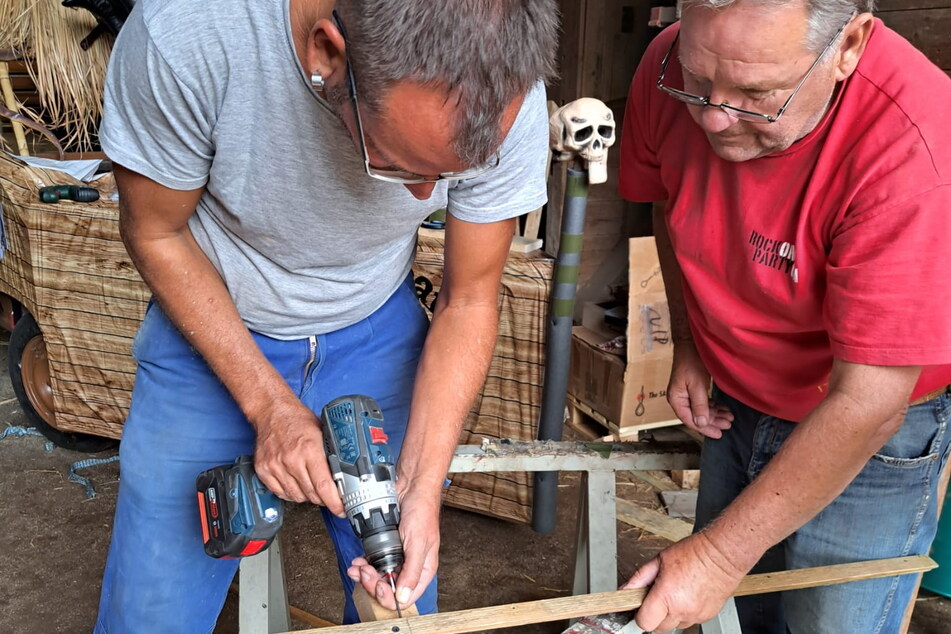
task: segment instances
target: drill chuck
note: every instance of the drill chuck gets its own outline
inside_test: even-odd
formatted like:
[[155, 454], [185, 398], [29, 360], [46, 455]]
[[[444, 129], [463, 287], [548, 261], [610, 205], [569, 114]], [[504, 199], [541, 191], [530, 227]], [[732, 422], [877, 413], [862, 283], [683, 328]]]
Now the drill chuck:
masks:
[[342, 498], [346, 515], [357, 537], [361, 538], [367, 561], [383, 574], [391, 573], [403, 563], [403, 548], [398, 530], [400, 514], [396, 485], [396, 472], [383, 428], [383, 418], [379, 405], [369, 396], [353, 395], [336, 399], [323, 408], [322, 417], [325, 429], [325, 446], [331, 471]]
[[363, 537], [363, 545], [367, 560], [376, 570], [383, 574], [393, 572], [401, 566], [404, 560], [404, 554], [401, 539], [397, 530], [389, 530]]

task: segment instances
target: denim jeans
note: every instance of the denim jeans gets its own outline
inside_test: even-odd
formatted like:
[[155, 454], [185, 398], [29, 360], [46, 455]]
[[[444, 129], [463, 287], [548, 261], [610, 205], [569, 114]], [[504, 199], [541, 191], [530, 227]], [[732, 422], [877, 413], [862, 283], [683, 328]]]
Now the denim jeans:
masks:
[[[951, 399], [948, 393], [909, 409], [903, 426], [868, 463], [843, 493], [800, 529], [766, 553], [752, 572], [757, 573], [928, 553], [937, 529], [936, 488], [949, 454]], [[919, 576], [907, 575], [792, 591], [738, 598], [736, 602], [744, 634], [891, 634], [899, 632], [904, 612], [914, 593]], [[714, 519], [760, 473], [795, 427], [794, 423], [760, 413], [715, 388], [713, 399], [734, 413], [733, 427], [718, 440], [705, 439], [702, 455], [696, 531]]]
[[[212, 631], [239, 561], [213, 559], [203, 552], [195, 485], [196, 475], [213, 466], [233, 462], [237, 455], [254, 453], [255, 433], [227, 390], [166, 317], [157, 304], [151, 304], [132, 348], [138, 364], [131, 406], [120, 448], [121, 477], [112, 538], [104, 576], [96, 632], [101, 634], [150, 633], [171, 634]], [[391, 450], [397, 455], [404, 437], [415, 372], [429, 322], [417, 299], [409, 278], [373, 315], [352, 326], [316, 337], [316, 350], [312, 353], [312, 339], [283, 341], [252, 333], [260, 349], [307, 406], [318, 413], [328, 401], [345, 394], [366, 394], [380, 402]], [[364, 553], [348, 522], [324, 512], [324, 522], [335, 546], [346, 605], [343, 622], [352, 624], [358, 617], [350, 597], [354, 584], [345, 574], [351, 560]], [[421, 614], [436, 611], [436, 580], [416, 604]]]

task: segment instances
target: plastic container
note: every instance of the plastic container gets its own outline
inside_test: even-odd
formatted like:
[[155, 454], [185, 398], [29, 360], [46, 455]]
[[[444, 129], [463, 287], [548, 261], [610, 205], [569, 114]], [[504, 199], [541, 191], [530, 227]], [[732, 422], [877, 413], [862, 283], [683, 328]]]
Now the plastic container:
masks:
[[922, 578], [921, 586], [927, 590], [943, 596], [951, 598], [951, 488], [949, 488], [932, 548], [931, 557], [937, 562], [939, 567], [924, 574]]

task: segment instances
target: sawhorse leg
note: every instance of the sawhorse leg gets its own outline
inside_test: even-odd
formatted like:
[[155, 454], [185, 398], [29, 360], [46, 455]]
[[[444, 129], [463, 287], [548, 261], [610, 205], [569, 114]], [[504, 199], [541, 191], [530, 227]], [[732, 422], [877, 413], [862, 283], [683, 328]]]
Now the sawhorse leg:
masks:
[[617, 585], [616, 481], [614, 471], [592, 471], [581, 471], [581, 487], [577, 520], [576, 557], [573, 587], [573, 594], [577, 595], [617, 590]]
[[239, 592], [239, 634], [270, 634], [290, 631], [289, 605], [287, 599], [279, 536], [265, 552], [242, 560], [240, 565]]

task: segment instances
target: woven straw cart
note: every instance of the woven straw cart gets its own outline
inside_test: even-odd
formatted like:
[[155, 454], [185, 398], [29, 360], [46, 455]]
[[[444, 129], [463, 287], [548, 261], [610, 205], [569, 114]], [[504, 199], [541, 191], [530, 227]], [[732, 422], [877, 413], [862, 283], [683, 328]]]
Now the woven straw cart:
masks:
[[[136, 371], [130, 348], [150, 295], [120, 240], [114, 182], [109, 174], [95, 183], [102, 197], [95, 203], [58, 202], [52, 205], [39, 201], [39, 187], [56, 184], [79, 184], [64, 174], [30, 167], [12, 156], [0, 153], [0, 201], [6, 248], [0, 260], [0, 291], [13, 299], [13, 314], [7, 318], [17, 321], [11, 336], [11, 375], [18, 374], [22, 384], [17, 390], [22, 404], [36, 425], [58, 444], [77, 449], [96, 450], [103, 447], [102, 438], [120, 438]], [[462, 442], [480, 443], [483, 438], [534, 439], [543, 377], [545, 319], [553, 262], [538, 251], [533, 255], [512, 254], [504, 271], [499, 299], [500, 317], [499, 334], [487, 381], [466, 420]], [[513, 474], [471, 474], [456, 476], [446, 496], [447, 503], [523, 523], [530, 519], [530, 473]], [[414, 268], [418, 296], [429, 307], [438, 293], [443, 265], [441, 237], [423, 233], [419, 240]]]

